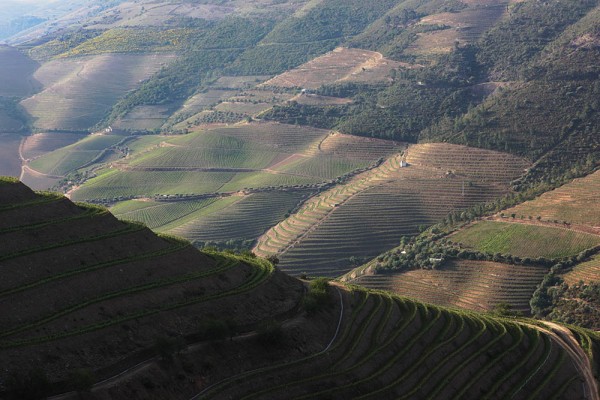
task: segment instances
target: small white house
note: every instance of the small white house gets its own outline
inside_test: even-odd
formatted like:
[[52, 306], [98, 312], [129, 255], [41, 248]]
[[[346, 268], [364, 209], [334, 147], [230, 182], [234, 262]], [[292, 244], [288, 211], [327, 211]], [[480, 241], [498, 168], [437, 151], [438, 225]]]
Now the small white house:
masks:
[[408, 163], [406, 161], [402, 160], [401, 162], [400, 160], [400, 168], [403, 168], [408, 167]]

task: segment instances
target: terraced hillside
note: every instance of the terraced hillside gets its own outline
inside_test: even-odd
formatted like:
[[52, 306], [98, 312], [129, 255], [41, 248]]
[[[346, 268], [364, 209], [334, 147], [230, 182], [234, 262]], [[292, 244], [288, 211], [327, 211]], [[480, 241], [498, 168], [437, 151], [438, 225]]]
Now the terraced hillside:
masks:
[[194, 399], [224, 399], [228, 398], [251, 399], [286, 398], [290, 399], [329, 398], [339, 399], [346, 398], [478, 398], [482, 399], [501, 398], [595, 398], [595, 382], [581, 383], [578, 361], [574, 361], [568, 349], [571, 339], [550, 332], [549, 327], [542, 331], [525, 324], [500, 320], [482, 315], [453, 311], [382, 293], [354, 290], [340, 292], [341, 309], [339, 330], [321, 351], [281, 362], [267, 362], [262, 367], [248, 371], [241, 370], [238, 374], [220, 380], [221, 375], [216, 376]]
[[44, 154], [26, 165], [36, 171], [49, 175], [64, 176], [90, 165], [110, 160], [111, 156], [122, 155], [115, 148], [120, 144], [128, 140], [124, 136], [112, 135], [92, 135], [84, 138], [76, 143], [62, 147], [54, 151]]
[[[424, 144], [409, 147], [405, 156], [397, 156], [389, 159], [379, 167], [359, 175], [344, 184], [331, 189], [308, 201], [294, 215], [277, 225], [260, 238], [254, 251], [261, 255], [278, 254], [281, 260], [281, 268], [293, 274], [307, 273], [314, 275], [337, 276], [349, 271], [355, 263], [371, 258], [398, 245], [400, 236], [417, 234], [420, 226], [426, 226], [441, 221], [449, 212], [467, 208], [475, 204], [491, 200], [508, 192], [509, 182], [522, 174], [528, 163], [521, 159], [506, 154], [446, 144]], [[402, 168], [402, 163], [407, 161], [409, 166]]]
[[392, 69], [409, 66], [402, 63], [386, 59], [379, 53], [365, 50], [340, 47], [324, 55], [316, 58], [296, 68], [282, 74], [264, 83], [265, 86], [272, 86], [290, 88], [319, 89], [322, 85], [346, 81], [375, 83], [386, 82], [389, 78]]
[[[296, 207], [308, 194], [344, 175], [368, 168], [383, 158], [403, 148], [398, 143], [376, 139], [359, 138], [318, 129], [271, 123], [254, 123], [209, 128], [186, 135], [171, 137], [163, 136], [162, 140], [146, 138], [146, 144], [133, 141], [115, 147], [127, 153], [107, 168], [96, 172], [98, 176], [88, 181], [70, 194], [73, 199], [115, 203], [135, 198], [145, 200], [149, 198], [162, 200], [151, 212], [158, 219], [150, 224], [153, 228], [181, 235], [191, 240], [206, 241], [226, 241], [230, 239], [254, 239]], [[101, 138], [118, 140], [119, 136], [103, 136], [88, 139], [49, 154], [32, 162], [32, 167], [38, 165], [57, 173], [78, 170], [73, 164], [65, 165], [62, 157], [65, 151], [75, 151], [92, 139], [94, 144]], [[167, 209], [183, 207], [182, 200], [191, 205], [192, 213], [174, 213], [181, 219], [158, 217]], [[149, 209], [132, 212], [125, 209], [125, 218], [149, 222]], [[223, 198], [209, 207], [202, 206], [196, 197], [208, 197], [216, 199]], [[82, 152], [82, 156], [104, 157], [106, 163], [110, 154]], [[215, 221], [224, 222], [218, 230], [213, 227]], [[74, 157], [69, 156], [63, 159], [74, 161]], [[172, 207], [164, 203], [172, 201]]]
[[267, 192], [191, 201], [142, 201], [134, 200], [121, 203], [110, 209], [120, 219], [143, 222], [155, 231], [162, 232], [184, 237], [193, 242], [226, 242], [232, 240], [252, 240], [259, 236], [280, 220], [303, 199], [311, 192], [304, 191], [282, 192]]
[[89, 368], [95, 371], [98, 379], [110, 376], [122, 366], [129, 366], [153, 356], [152, 348], [158, 339], [176, 336], [185, 338], [201, 332], [206, 321], [220, 319], [224, 314], [238, 326], [251, 326], [266, 318], [273, 318], [294, 308], [297, 304], [302, 291], [301, 284], [273, 270], [271, 265], [260, 260], [214, 254], [200, 253], [187, 242], [169, 237], [158, 237], [143, 225], [121, 222], [101, 208], [74, 204], [60, 195], [35, 193], [16, 181], [4, 179], [0, 182], [0, 258], [2, 273], [0, 288], [0, 359], [3, 365], [11, 367], [1, 372], [4, 383], [9, 373], [25, 374], [41, 365], [52, 381], [64, 379], [77, 368]]
[[573, 267], [572, 271], [566, 273], [563, 277], [565, 281], [569, 284], [575, 284], [580, 281], [589, 282], [600, 282], [600, 256], [597, 255], [588, 261], [579, 264]]
[[0, 67], [0, 96], [7, 97], [23, 97], [28, 96], [40, 89], [40, 84], [33, 76], [35, 71], [39, 68], [39, 64], [28, 57], [17, 49], [4, 45], [0, 45], [0, 57], [3, 61]]
[[93, 56], [54, 60], [42, 65], [33, 76], [44, 87], [41, 92], [24, 100], [21, 104], [32, 118], [34, 127], [41, 129], [77, 131], [86, 131], [98, 123], [118, 100], [141, 81], [148, 78], [162, 67], [172, 61], [173, 57], [167, 54], [104, 54]]
[[[306, 294], [300, 282], [274, 270], [270, 264], [260, 260], [196, 251], [186, 242], [169, 237], [158, 237], [141, 225], [120, 222], [101, 208], [73, 204], [62, 196], [36, 193], [14, 180], [3, 178], [0, 184], [0, 259], [2, 263], [0, 359], [9, 370], [3, 370], [4, 394], [34, 393], [52, 394], [70, 390], [79, 382], [70, 377], [92, 370], [91, 392], [101, 398], [265, 398], [364, 397], [437, 398], [441, 397], [588, 398], [597, 391], [587, 354], [560, 326], [537, 328], [527, 322], [502, 320], [479, 314], [453, 311], [378, 292], [312, 282]], [[591, 349], [594, 334], [579, 329], [576, 336]], [[41, 373], [53, 383], [49, 386], [28, 386]], [[14, 381], [10, 376], [30, 377]]]
[[593, 228], [600, 228], [600, 213], [596, 205], [600, 204], [600, 170], [583, 178], [576, 179], [567, 184], [549, 192], [545, 193], [534, 200], [528, 201], [513, 208], [505, 210], [503, 214], [510, 215], [514, 213], [517, 217], [523, 216], [527, 218], [531, 216], [542, 221], [565, 221], [570, 224], [581, 225]]
[[477, 311], [489, 311], [501, 304], [508, 304], [513, 311], [517, 311], [526, 315], [530, 314], [529, 302], [538, 285], [549, 271], [549, 267], [531, 266], [521, 266], [482, 261], [457, 260], [434, 270], [427, 270], [419, 269], [398, 273], [391, 272], [373, 275], [363, 275], [352, 282], [371, 289], [386, 290], [421, 301], [444, 306], [448, 306]]
[[487, 221], [480, 221], [450, 236], [450, 240], [461, 244], [467, 247], [491, 254], [500, 253], [532, 258], [543, 257], [552, 259], [569, 257], [576, 255], [584, 250], [600, 245], [600, 236], [588, 233], [579, 232], [561, 227], [551, 227], [518, 223]]

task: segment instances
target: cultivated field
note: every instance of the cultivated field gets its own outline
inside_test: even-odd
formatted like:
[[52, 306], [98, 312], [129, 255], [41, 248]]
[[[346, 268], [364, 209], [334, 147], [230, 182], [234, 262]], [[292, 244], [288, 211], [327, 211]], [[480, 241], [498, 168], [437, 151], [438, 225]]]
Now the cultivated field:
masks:
[[562, 276], [566, 282], [571, 285], [576, 284], [580, 281], [583, 281], [587, 283], [592, 282], [600, 283], [600, 256], [597, 255], [588, 261], [577, 265], [569, 272]]
[[556, 338], [524, 324], [497, 320], [479, 314], [453, 311], [382, 293], [354, 289], [350, 292], [343, 292], [342, 305], [346, 304], [335, 340], [322, 351], [291, 360], [267, 363], [262, 368], [240, 373], [217, 383], [202, 393], [202, 398], [274, 399], [353, 398], [357, 399], [378, 398], [410, 399], [439, 398], [580, 398], [588, 387], [581, 385], [574, 362]]
[[160, 129], [171, 113], [171, 107], [164, 105], [160, 105], [156, 106], [138, 106], [111, 125], [113, 128], [134, 131], [138, 130], [145, 131]]
[[32, 169], [45, 174], [57, 176], [64, 176], [79, 169], [95, 163], [99, 163], [108, 160], [112, 157], [119, 157], [120, 153], [114, 150], [114, 147], [123, 141], [126, 137], [114, 135], [91, 135], [75, 143], [46, 154], [33, 160], [29, 165]]
[[[142, 150], [142, 143], [131, 142], [138, 149], [130, 157], [113, 164], [113, 168], [100, 173], [98, 177], [89, 181], [72, 194], [74, 199], [109, 199], [121, 196], [152, 196], [156, 194], [202, 194], [220, 192], [235, 192], [246, 189], [284, 187], [322, 183], [359, 168], [363, 168], [396, 150], [396, 143], [342, 135], [331, 135], [325, 130], [272, 123], [254, 123], [210, 128], [182, 136], [165, 137], [161, 143], [156, 139], [148, 139], [148, 150]], [[345, 151], [351, 148], [355, 151]]]
[[[66, 378], [72, 369], [94, 360], [93, 370], [99, 370], [115, 363], [132, 362], [151, 347], [156, 338], [168, 331], [184, 336], [198, 332], [199, 323], [217, 310], [243, 326], [263, 320], [267, 316], [288, 312], [297, 305], [303, 286], [275, 272], [270, 264], [257, 260], [245, 260], [239, 257], [200, 253], [188, 243], [178, 239], [158, 237], [142, 225], [119, 221], [102, 208], [75, 205], [60, 196], [35, 194], [20, 184], [3, 182], [0, 186], [0, 257], [4, 276], [0, 285], [0, 359], [3, 365], [19, 370], [33, 367], [26, 362], [37, 354], [58, 354], [44, 361], [44, 368], [51, 380]], [[274, 306], [267, 298], [281, 290], [291, 297]], [[3, 379], [7, 374], [6, 370], [1, 372]]]
[[301, 192], [273, 192], [271, 193], [257, 193], [237, 198], [225, 198], [214, 203], [212, 210], [207, 210], [201, 215], [190, 215], [187, 223], [184, 219], [176, 222], [177, 227], [173, 228], [166, 226], [159, 230], [195, 241], [205, 242], [210, 241], [225, 242], [229, 240], [252, 240], [257, 238], [272, 226], [283, 219], [286, 213], [295, 208], [305, 195]]
[[549, 269], [545, 267], [511, 265], [492, 262], [459, 260], [451, 262], [433, 270], [418, 269], [405, 272], [394, 273], [394, 272], [362, 276], [351, 282], [373, 289], [386, 290], [425, 302], [445, 306], [458, 307], [464, 309], [476, 311], [489, 311], [499, 304], [503, 303], [511, 306], [512, 310], [519, 311], [526, 315], [530, 313], [529, 300]]
[[600, 170], [586, 177], [573, 180], [572, 182], [556, 189], [543, 194], [534, 200], [528, 201], [503, 212], [507, 215], [516, 214], [517, 217], [523, 216], [527, 218], [530, 216], [534, 218], [541, 217], [541, 221], [558, 221], [562, 223], [564, 221], [574, 224], [600, 228], [600, 210], [598, 205], [600, 204]]
[[[510, 181], [520, 175], [527, 163], [520, 159], [500, 153], [447, 144], [435, 145], [424, 144], [412, 146], [402, 155], [390, 158], [378, 167], [355, 177], [348, 182], [326, 191], [307, 202], [295, 214], [274, 227], [261, 237], [254, 251], [259, 255], [278, 254], [281, 260], [280, 267], [292, 274], [305, 273], [316, 276], [339, 276], [360, 263], [398, 245], [401, 236], [417, 234], [420, 226], [427, 226], [440, 221], [450, 212], [467, 208], [475, 204], [491, 200], [507, 192]], [[344, 149], [337, 141], [338, 137], [334, 135], [320, 145], [320, 149]], [[405, 159], [409, 161], [408, 167], [401, 167], [401, 162]], [[356, 150], [357, 155], [361, 153], [359, 146]]]
[[[113, 209], [120, 217], [147, 222], [152, 228], [200, 241], [226, 241], [232, 239], [254, 239], [280, 220], [309, 193], [317, 190], [315, 185], [323, 184], [355, 170], [364, 168], [402, 148], [400, 144], [388, 141], [331, 133], [325, 130], [272, 123], [245, 123], [228, 126], [215, 127], [180, 136], [157, 136], [141, 137], [126, 144], [130, 150], [129, 156], [112, 163], [111, 167], [97, 172], [98, 176], [88, 181], [70, 195], [75, 200], [101, 200], [113, 203], [135, 198], [153, 198], [170, 195], [177, 204], [162, 203], [129, 211], [123, 204]], [[201, 207], [195, 199], [189, 202], [181, 195], [196, 196], [216, 193], [236, 194]]]
[[316, 58], [294, 69], [284, 73], [264, 83], [265, 86], [274, 86], [288, 88], [298, 87], [308, 89], [316, 89], [325, 84], [330, 84], [341, 81], [351, 81], [375, 83], [388, 81], [391, 70], [406, 65], [386, 59], [379, 53], [360, 49], [352, 49], [340, 47], [322, 56]]
[[448, 12], [437, 14], [433, 14], [421, 19], [419, 25], [445, 27], [441, 30], [435, 30], [428, 32], [418, 34], [419, 38], [409, 47], [405, 54], [424, 56], [442, 54], [451, 52], [454, 48], [456, 42], [463, 44], [476, 42], [483, 34], [491, 28], [502, 18], [506, 15], [508, 0], [501, 0], [493, 3], [483, 4], [480, 2], [470, 2], [466, 8], [457, 12]]
[[542, 257], [549, 258], [561, 258], [575, 255], [584, 250], [600, 245], [600, 236], [586, 233], [578, 232], [564, 228], [514, 223], [487, 221], [479, 221], [449, 237], [453, 241], [482, 252], [493, 254], [499, 253], [532, 258]]
[[34, 120], [34, 126], [39, 129], [86, 131], [100, 121], [108, 110], [123, 96], [140, 82], [153, 74], [162, 66], [170, 62], [174, 57], [164, 54], [129, 55], [123, 54], [106, 54], [94, 56], [56, 60], [46, 63], [35, 72], [34, 76], [43, 86], [43, 91], [25, 100], [21, 103]]

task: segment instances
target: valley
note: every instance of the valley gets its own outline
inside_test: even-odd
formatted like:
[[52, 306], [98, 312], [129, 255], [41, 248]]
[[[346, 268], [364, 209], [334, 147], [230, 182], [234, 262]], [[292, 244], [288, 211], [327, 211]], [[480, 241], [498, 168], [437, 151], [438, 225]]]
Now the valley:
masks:
[[13, 0], [0, 8], [0, 302], [0, 398], [15, 399], [335, 399], [357, 398], [598, 399], [600, 328], [600, 65], [600, 6], [597, 0], [382, 0], [375, 2], [352, 0], [73, 0], [25, 6]]

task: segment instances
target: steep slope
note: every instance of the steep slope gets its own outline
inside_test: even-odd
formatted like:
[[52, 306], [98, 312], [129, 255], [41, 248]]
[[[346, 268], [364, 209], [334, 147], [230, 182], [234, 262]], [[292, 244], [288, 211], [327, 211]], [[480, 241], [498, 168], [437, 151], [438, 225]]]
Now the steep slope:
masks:
[[271, 229], [260, 238], [254, 251], [261, 255], [277, 254], [281, 261], [280, 267], [291, 274], [305, 273], [315, 276], [336, 276], [346, 273], [355, 266], [398, 244], [401, 236], [417, 235], [420, 228], [440, 222], [449, 212], [458, 212], [501, 196], [508, 192], [510, 181], [522, 175], [528, 164], [525, 160], [506, 154], [447, 144], [423, 144], [408, 147], [404, 155], [390, 158], [376, 168], [358, 175], [347, 182], [321, 193], [308, 201], [293, 215]]
[[[1, 394], [20, 399], [45, 397], [50, 393], [68, 392], [59, 398], [76, 398], [71, 389], [90, 390], [96, 399], [188, 398], [346, 398], [350, 397], [407, 398], [472, 397], [487, 398], [597, 398], [588, 354], [564, 327], [537, 328], [527, 321], [497, 319], [486, 315], [457, 312], [382, 293], [312, 281], [306, 291], [301, 283], [275, 270], [263, 260], [199, 252], [180, 240], [156, 237], [146, 227], [118, 222], [103, 209], [73, 204], [61, 196], [35, 193], [13, 179], [0, 180], [0, 257], [2, 280], [0, 291], [0, 359], [5, 367]], [[593, 351], [594, 334], [579, 329], [573, 333]]]
[[201, 332], [207, 321], [225, 321], [224, 315], [238, 330], [284, 314], [297, 306], [302, 292], [302, 284], [274, 271], [268, 262], [216, 254], [200, 253], [187, 242], [167, 237], [158, 237], [142, 225], [120, 222], [104, 209], [74, 204], [62, 196], [46, 194], [36, 194], [20, 183], [3, 179], [0, 185], [0, 257], [2, 280], [0, 287], [0, 357], [2, 364], [10, 367], [2, 371], [4, 383], [9, 374], [25, 374], [40, 365], [52, 381], [66, 379], [76, 368], [91, 368], [101, 378], [117, 368], [153, 354], [152, 347], [158, 339], [174, 337], [185, 338]]
[[[357, 398], [475, 398], [488, 399], [513, 398], [572, 398], [597, 399], [596, 384], [593, 378], [588, 357], [568, 330], [561, 327], [538, 328], [526, 322], [504, 320], [472, 313], [461, 313], [377, 292], [337, 287], [330, 289], [331, 305], [284, 326], [277, 341], [260, 345], [260, 336], [241, 337], [192, 350], [180, 357], [191, 363], [199, 354], [213, 361], [217, 353], [221, 363], [214, 365], [203, 374], [189, 375], [198, 385], [193, 391], [192, 384], [180, 383], [181, 390], [188, 396], [170, 394], [171, 398], [202, 399], [282, 399], [327, 398], [334, 399]], [[103, 398], [121, 399], [132, 393], [141, 392], [148, 397], [168, 394], [164, 387], [155, 384], [150, 388], [131, 382], [125, 387], [110, 390], [100, 387], [93, 393]], [[169, 378], [156, 366], [149, 365], [135, 375], [164, 384]], [[593, 341], [593, 333], [582, 330], [577, 333], [584, 340]], [[305, 341], [300, 352], [295, 347], [288, 353], [291, 346], [298, 345], [298, 340]], [[328, 333], [319, 336], [317, 329]]]

